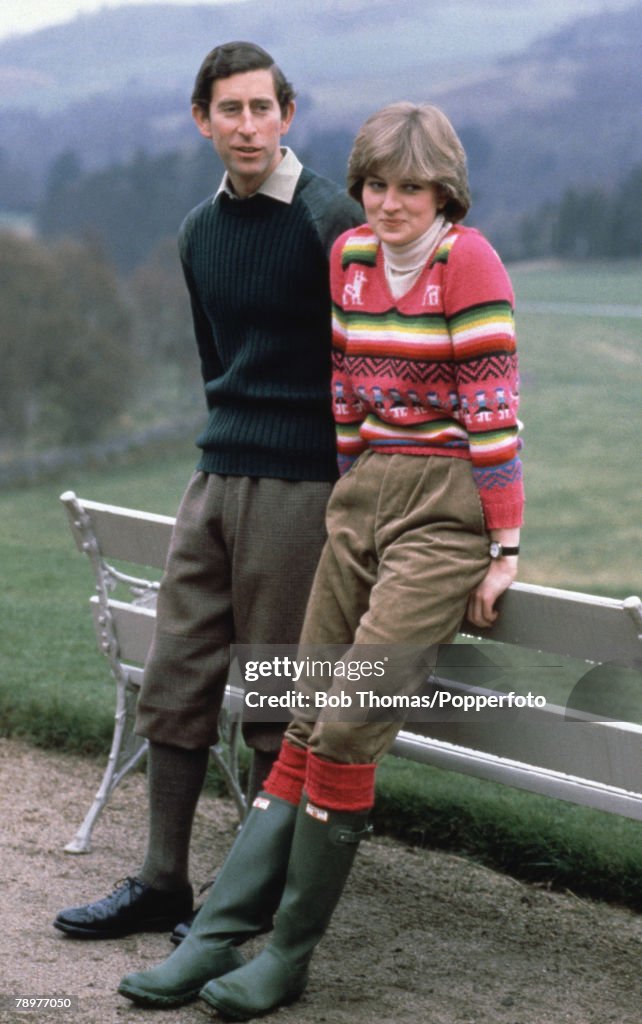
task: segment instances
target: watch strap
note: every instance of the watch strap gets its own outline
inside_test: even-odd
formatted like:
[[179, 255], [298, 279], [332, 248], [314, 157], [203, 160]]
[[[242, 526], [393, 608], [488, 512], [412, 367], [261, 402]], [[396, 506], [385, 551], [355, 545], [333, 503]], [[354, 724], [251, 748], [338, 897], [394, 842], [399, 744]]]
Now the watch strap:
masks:
[[499, 542], [493, 541], [495, 542], [491, 542], [491, 557], [496, 558], [501, 558], [501, 557], [518, 555], [520, 551], [520, 546], [518, 545], [508, 546], [510, 545], [504, 545]]

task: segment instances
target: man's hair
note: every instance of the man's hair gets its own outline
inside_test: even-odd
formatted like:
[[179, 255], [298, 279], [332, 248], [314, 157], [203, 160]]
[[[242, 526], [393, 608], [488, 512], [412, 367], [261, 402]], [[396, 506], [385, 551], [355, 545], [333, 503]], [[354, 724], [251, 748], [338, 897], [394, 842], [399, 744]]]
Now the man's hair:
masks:
[[464, 218], [471, 205], [465, 151], [450, 121], [438, 108], [428, 105], [417, 105], [406, 101], [387, 105], [367, 119], [357, 135], [348, 162], [347, 184], [349, 193], [360, 202], [364, 180], [371, 175], [391, 175], [403, 180], [408, 179], [437, 186], [441, 193], [444, 214], [449, 221], [458, 222]]
[[273, 76], [275, 92], [282, 114], [286, 116], [289, 105], [296, 95], [292, 86], [269, 53], [256, 44], [242, 41], [234, 41], [215, 47], [205, 58], [197, 74], [192, 94], [191, 101], [205, 112], [209, 111], [214, 83], [218, 80], [228, 78], [236, 74], [265, 69], [270, 70]]

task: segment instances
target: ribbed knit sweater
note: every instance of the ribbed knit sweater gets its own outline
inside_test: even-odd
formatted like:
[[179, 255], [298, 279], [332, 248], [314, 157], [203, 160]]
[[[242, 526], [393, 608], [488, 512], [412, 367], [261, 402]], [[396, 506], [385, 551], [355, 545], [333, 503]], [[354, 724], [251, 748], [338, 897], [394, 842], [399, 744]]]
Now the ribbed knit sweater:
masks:
[[362, 220], [362, 211], [337, 185], [307, 169], [302, 170], [291, 205], [259, 193], [240, 201], [223, 192], [205, 201], [187, 216], [179, 234], [179, 250], [192, 305], [193, 319], [209, 411], [208, 423], [196, 442], [203, 450], [198, 468], [210, 473], [302, 480], [333, 480], [336, 476], [336, 451], [330, 399], [331, 347], [331, 309], [328, 260], [332, 243], [341, 232]]
[[386, 281], [381, 244], [368, 225], [343, 234], [334, 245], [331, 260], [333, 311], [333, 401], [339, 456], [355, 456], [369, 448], [385, 453], [446, 456], [471, 460], [488, 529], [521, 526], [524, 502], [518, 432], [518, 374], [513, 312], [514, 299], [510, 280], [496, 252], [477, 230], [456, 225], [448, 232], [409, 291], [395, 301]]

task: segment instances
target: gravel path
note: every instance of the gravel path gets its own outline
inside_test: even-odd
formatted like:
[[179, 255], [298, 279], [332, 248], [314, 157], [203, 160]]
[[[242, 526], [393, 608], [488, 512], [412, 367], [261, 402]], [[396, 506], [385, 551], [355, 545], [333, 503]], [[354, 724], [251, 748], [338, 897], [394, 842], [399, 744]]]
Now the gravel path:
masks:
[[[642, 1024], [640, 966], [642, 950], [642, 918], [627, 911], [526, 885], [448, 854], [411, 849], [377, 838], [363, 846], [330, 930], [314, 959], [310, 985], [301, 1002], [268, 1018], [283, 1024], [566, 1024]], [[136, 1008], [115, 992], [121, 974], [159, 962], [171, 951], [166, 935], [141, 935], [113, 941], [88, 943], [71, 940], [52, 929], [51, 920], [60, 907], [105, 895], [119, 878], [134, 871], [142, 856], [146, 810], [144, 777], [128, 778], [114, 797], [94, 834], [94, 852], [84, 857], [62, 852], [98, 786], [100, 768], [94, 761], [36, 750], [18, 742], [0, 740], [1, 888], [2, 901], [0, 1015], [2, 1022], [134, 1024], [202, 1024], [219, 1019], [200, 1003], [178, 1010], [155, 1012]], [[234, 836], [234, 814], [227, 802], [205, 796], [200, 803], [194, 834], [192, 872], [197, 886], [223, 858]], [[75, 1005], [69, 1010], [16, 1012], [10, 997], [51, 997], [71, 997]]]

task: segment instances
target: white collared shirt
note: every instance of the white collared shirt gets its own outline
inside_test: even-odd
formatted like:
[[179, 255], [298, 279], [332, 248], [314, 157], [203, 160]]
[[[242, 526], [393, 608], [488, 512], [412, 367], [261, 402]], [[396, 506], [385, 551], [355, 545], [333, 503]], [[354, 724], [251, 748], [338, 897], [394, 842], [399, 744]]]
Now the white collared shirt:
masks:
[[[262, 194], [289, 205], [293, 199], [295, 191], [303, 166], [289, 146], [281, 148], [282, 158], [274, 170], [256, 191], [253, 195]], [[214, 198], [224, 191], [234, 199], [241, 199], [234, 191], [226, 171]]]

